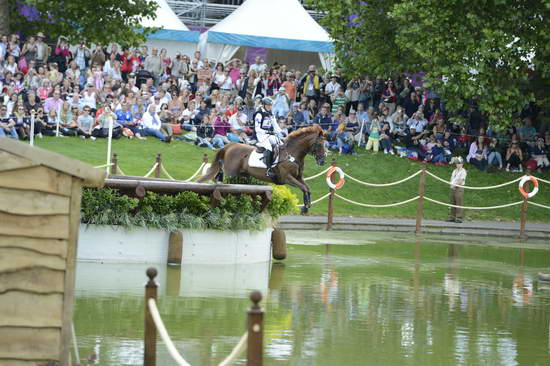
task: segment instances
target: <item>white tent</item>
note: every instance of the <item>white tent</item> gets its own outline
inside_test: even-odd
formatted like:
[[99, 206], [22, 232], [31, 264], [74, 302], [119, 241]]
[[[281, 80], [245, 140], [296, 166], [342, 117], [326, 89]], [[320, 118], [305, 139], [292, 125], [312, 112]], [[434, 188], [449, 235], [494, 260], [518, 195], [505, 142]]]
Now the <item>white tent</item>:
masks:
[[169, 56], [174, 57], [177, 52], [192, 57], [198, 46], [199, 36], [199, 32], [191, 31], [187, 28], [170, 7], [165, 0], [154, 0], [158, 3], [155, 19], [144, 19], [141, 24], [144, 27], [154, 27], [163, 28], [156, 32], [148, 35], [146, 44], [149, 49], [154, 48], [162, 49], [166, 48]]
[[[261, 47], [268, 49], [318, 53], [322, 66], [327, 70], [333, 69], [334, 59], [334, 46], [328, 33], [307, 13], [298, 0], [247, 0], [230, 15], [200, 36], [200, 48], [205, 56], [223, 62], [232, 58], [241, 46]], [[273, 57], [277, 62], [277, 53]], [[281, 55], [289, 52], [281, 51]]]

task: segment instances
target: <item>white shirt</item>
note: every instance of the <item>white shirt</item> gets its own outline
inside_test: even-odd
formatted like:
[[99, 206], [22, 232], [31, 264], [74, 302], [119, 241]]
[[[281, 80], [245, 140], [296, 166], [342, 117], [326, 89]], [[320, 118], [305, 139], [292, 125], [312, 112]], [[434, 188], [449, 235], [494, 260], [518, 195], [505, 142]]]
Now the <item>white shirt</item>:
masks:
[[142, 124], [145, 128], [149, 128], [157, 130], [160, 130], [161, 126], [161, 122], [159, 117], [157, 113], [152, 114], [149, 112], [145, 112], [142, 118]]
[[461, 168], [457, 168], [453, 170], [450, 183], [451, 183], [451, 187], [453, 188], [457, 185], [464, 185], [466, 180], [467, 172], [462, 166]]
[[235, 113], [230, 117], [229, 122], [231, 124], [231, 128], [233, 129], [240, 130], [244, 127], [248, 119], [246, 115], [247, 114], [242, 113], [239, 117], [239, 113]]

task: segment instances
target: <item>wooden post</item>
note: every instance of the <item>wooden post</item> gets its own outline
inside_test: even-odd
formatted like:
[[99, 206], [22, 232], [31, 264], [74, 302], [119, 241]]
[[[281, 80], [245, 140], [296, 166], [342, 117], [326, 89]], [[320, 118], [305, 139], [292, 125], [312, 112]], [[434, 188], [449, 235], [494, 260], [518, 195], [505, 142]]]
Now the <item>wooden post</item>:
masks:
[[203, 155], [203, 163], [207, 164], [208, 162], [208, 155], [209, 154], [205, 153]]
[[111, 170], [111, 174], [117, 174], [118, 168], [118, 157], [117, 153], [113, 153], [112, 162]]
[[155, 176], [156, 178], [160, 178], [161, 174], [161, 168], [162, 160], [161, 153], [157, 153], [156, 159], [156, 163]]
[[[527, 240], [527, 236], [525, 232], [526, 225], [527, 213], [528, 200], [525, 196], [521, 207], [520, 216], [520, 239], [523, 240]], [[530, 176], [531, 176], [531, 170], [526, 168], [525, 175]], [[532, 189], [529, 190], [529, 193], [533, 188], [529, 180], [525, 184]]]
[[[326, 231], [328, 231], [332, 230], [333, 222], [334, 199], [335, 190], [334, 189], [330, 189], [330, 193], [328, 201], [327, 220]], [[332, 167], [336, 167], [336, 159], [333, 157], [331, 165]]]
[[520, 219], [520, 238], [521, 240], [525, 240], [528, 238], [525, 232], [526, 224], [527, 212], [528, 202], [527, 198], [524, 198], [521, 208]]
[[147, 268], [146, 274], [149, 279], [145, 287], [145, 312], [144, 343], [144, 366], [156, 366], [156, 327], [150, 313], [148, 305], [148, 300], [152, 298], [156, 301], [157, 297], [157, 288], [158, 286], [154, 280], [157, 275], [157, 270], [153, 267]]
[[330, 194], [328, 198], [328, 203], [327, 220], [326, 231], [328, 231], [332, 230], [333, 222], [333, 215], [334, 197], [335, 191], [334, 189], [330, 189]]
[[262, 298], [261, 292], [257, 291], [253, 291], [250, 295], [250, 299], [253, 303], [250, 309], [247, 311], [248, 315], [248, 329], [247, 352], [247, 366], [262, 366], [263, 362], [263, 320], [264, 310], [258, 305]]
[[421, 233], [421, 227], [424, 210], [424, 201], [425, 187], [426, 167], [426, 163], [422, 163], [420, 176], [419, 183], [418, 196], [419, 196], [417, 204], [416, 226], [415, 233]]

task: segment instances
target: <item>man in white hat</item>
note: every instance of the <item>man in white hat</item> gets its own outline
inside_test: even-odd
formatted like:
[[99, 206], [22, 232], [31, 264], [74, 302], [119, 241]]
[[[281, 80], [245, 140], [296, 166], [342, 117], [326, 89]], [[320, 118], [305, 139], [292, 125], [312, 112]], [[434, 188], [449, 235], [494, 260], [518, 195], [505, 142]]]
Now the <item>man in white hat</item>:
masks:
[[[466, 175], [467, 177], [467, 171], [463, 168], [464, 163], [462, 157], [455, 157], [451, 160], [456, 166], [452, 173], [451, 180], [450, 198], [450, 202], [452, 205], [461, 206], [463, 205], [464, 188], [459, 187], [465, 185]], [[451, 222], [462, 223], [463, 217], [463, 209], [456, 207], [450, 207], [450, 215], [447, 221]]]
[[45, 36], [42, 32], [38, 32], [36, 36], [37, 41], [36, 42], [36, 66], [37, 68], [45, 64], [49, 56], [49, 47], [44, 41]]

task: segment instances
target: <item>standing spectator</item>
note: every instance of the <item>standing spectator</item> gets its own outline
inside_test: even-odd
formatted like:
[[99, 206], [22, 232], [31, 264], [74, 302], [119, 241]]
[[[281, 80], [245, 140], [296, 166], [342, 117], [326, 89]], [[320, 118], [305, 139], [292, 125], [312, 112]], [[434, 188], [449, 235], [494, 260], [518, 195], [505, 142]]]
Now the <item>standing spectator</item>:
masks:
[[382, 95], [383, 101], [386, 107], [388, 107], [389, 111], [389, 115], [393, 114], [395, 110], [397, 101], [397, 95], [396, 88], [395, 88], [393, 80], [388, 80], [386, 86], [383, 91]]
[[161, 58], [158, 54], [158, 49], [154, 48], [152, 50], [152, 55], [147, 56], [144, 61], [144, 69], [150, 72], [154, 76], [155, 85], [158, 85], [163, 72], [163, 63]]
[[36, 36], [37, 41], [36, 42], [36, 63], [37, 67], [45, 65], [46, 62], [49, 56], [49, 50], [50, 50], [48, 46], [44, 41], [45, 36], [42, 32], [38, 32]]
[[91, 56], [90, 63], [93, 67], [95, 65], [101, 67], [99, 68], [103, 68], [103, 66], [106, 60], [105, 55], [105, 54], [102, 49], [100, 44], [97, 44]]
[[329, 98], [331, 99], [336, 97], [338, 92], [341, 88], [341, 85], [338, 83], [336, 75], [332, 75], [330, 81], [326, 84], [325, 89], [325, 95]]
[[300, 87], [302, 91], [302, 95], [303, 95], [309, 100], [313, 99], [317, 102], [319, 102], [320, 95], [321, 89], [323, 85], [323, 80], [317, 73], [315, 65], [310, 65], [308, 69], [308, 73], [304, 75], [300, 81]]
[[255, 58], [255, 62], [254, 64], [250, 66], [250, 70], [252, 70], [256, 72], [257, 74], [261, 74], [266, 71], [267, 67], [267, 66], [263, 61], [260, 56], [256, 56]]
[[380, 128], [379, 121], [378, 117], [374, 117], [376, 118], [373, 118], [369, 132], [369, 135], [367, 143], [366, 148], [367, 151], [371, 149], [372, 147], [373, 152], [377, 153], [379, 150]]
[[275, 97], [272, 110], [273, 115], [277, 118], [282, 116], [282, 117], [286, 118], [286, 117], [290, 111], [290, 100], [286, 93], [285, 88], [281, 86], [278, 91], [277, 95]]
[[83, 73], [89, 65], [91, 56], [90, 51], [86, 46], [84, 42], [80, 42], [79, 46], [76, 49], [74, 55], [74, 60], [78, 66], [79, 70], [80, 69]]
[[[467, 175], [467, 171], [463, 167], [463, 159], [460, 157], [454, 157], [454, 163], [456, 164], [456, 168], [453, 170], [450, 183], [450, 201], [451, 205], [458, 206], [462, 206], [463, 204], [464, 188], [460, 187], [465, 185]], [[447, 221], [451, 222], [462, 223], [463, 217], [463, 209], [458, 207], [450, 207], [450, 215]]]
[[531, 119], [527, 117], [523, 120], [524, 125], [518, 129], [521, 146], [523, 149], [527, 149], [529, 147], [533, 147], [535, 142], [536, 130], [532, 125], [532, 123]]
[[291, 103], [293, 103], [296, 101], [297, 91], [297, 85], [294, 74], [290, 72], [287, 72], [286, 76], [286, 80], [283, 82], [282, 87], [284, 87], [287, 95]]

